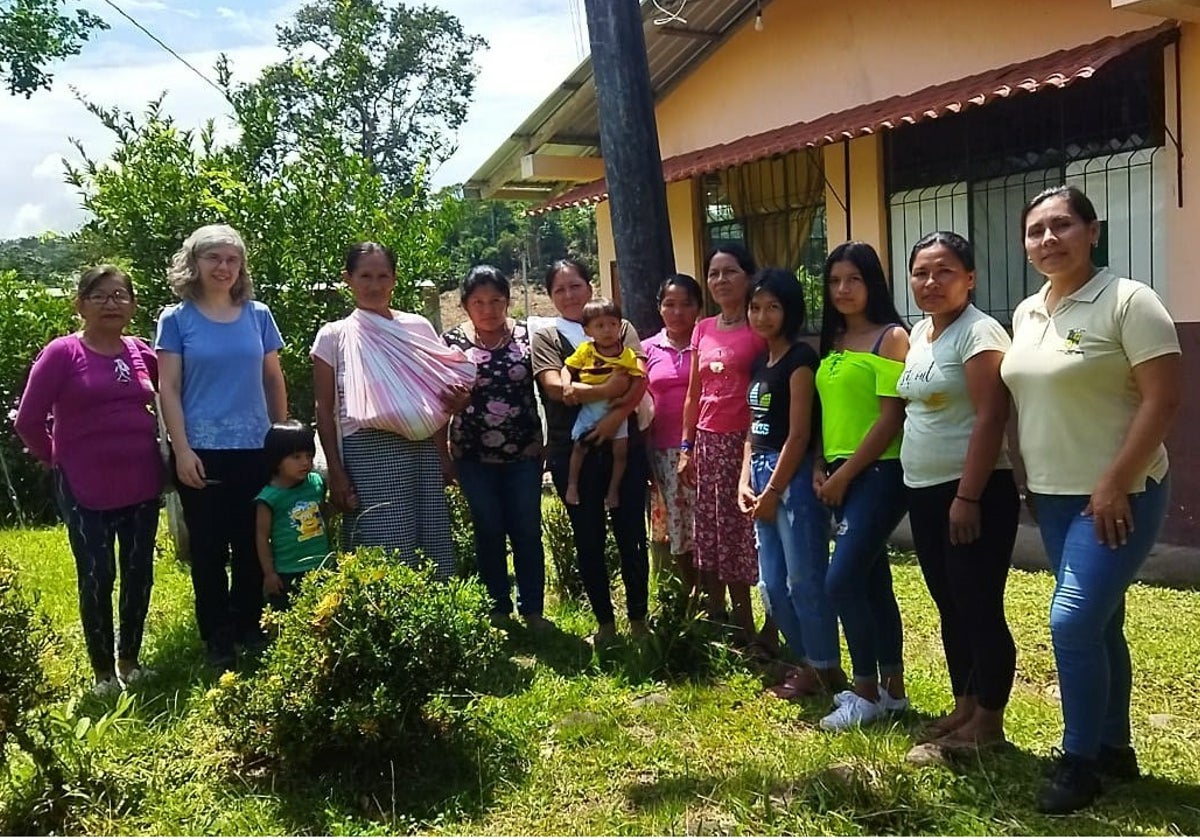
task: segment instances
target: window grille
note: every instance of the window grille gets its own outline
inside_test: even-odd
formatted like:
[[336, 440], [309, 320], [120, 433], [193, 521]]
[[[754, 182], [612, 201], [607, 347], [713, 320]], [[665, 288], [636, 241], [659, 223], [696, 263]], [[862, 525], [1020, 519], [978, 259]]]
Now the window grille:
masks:
[[1003, 101], [958, 115], [899, 129], [886, 135], [891, 259], [896, 306], [911, 323], [922, 318], [906, 282], [909, 250], [922, 235], [942, 228], [968, 235], [976, 251], [977, 273], [976, 305], [1007, 325], [1017, 303], [1040, 287], [1044, 279], [1026, 262], [1019, 214], [1026, 201], [1047, 187], [1073, 183], [1090, 196], [1101, 222], [1101, 239], [1094, 261], [1161, 290], [1165, 251], [1162, 218], [1167, 156], [1159, 154], [1164, 141], [1162, 48], [1139, 52], [1114, 63], [1094, 78], [1064, 89]]

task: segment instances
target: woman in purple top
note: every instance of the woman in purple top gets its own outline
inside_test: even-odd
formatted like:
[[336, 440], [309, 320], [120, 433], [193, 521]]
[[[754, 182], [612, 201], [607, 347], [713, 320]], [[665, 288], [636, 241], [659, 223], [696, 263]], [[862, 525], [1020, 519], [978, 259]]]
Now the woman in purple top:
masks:
[[694, 486], [680, 479], [678, 472], [684, 403], [690, 379], [693, 329], [702, 308], [702, 291], [696, 280], [687, 274], [674, 274], [664, 281], [658, 292], [659, 311], [664, 323], [664, 329], [643, 343], [646, 354], [647, 387], [654, 406], [654, 418], [649, 437], [649, 455], [654, 487], [651, 498], [651, 540], [667, 546], [689, 598], [696, 594], [697, 575], [693, 562], [693, 526], [696, 491]]
[[[127, 274], [107, 264], [87, 271], [81, 278], [74, 305], [84, 324], [79, 332], [52, 340], [34, 361], [13, 425], [33, 456], [53, 470], [54, 486], [76, 563], [80, 610], [85, 639], [98, 694], [114, 691], [140, 677], [139, 657], [153, 577], [152, 566], [163, 473], [156, 440], [157, 426], [152, 412], [157, 365], [152, 349], [141, 340], [123, 336], [135, 309], [134, 291]], [[111, 595], [120, 563], [119, 634], [115, 637]], [[113, 552], [119, 543], [119, 559]]]

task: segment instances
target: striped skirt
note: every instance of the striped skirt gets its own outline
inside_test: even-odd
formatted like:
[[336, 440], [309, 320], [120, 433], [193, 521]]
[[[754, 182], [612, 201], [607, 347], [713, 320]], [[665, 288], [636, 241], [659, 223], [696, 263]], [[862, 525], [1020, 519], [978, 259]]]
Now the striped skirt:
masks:
[[411, 564], [417, 561], [417, 552], [435, 564], [438, 579], [448, 579], [455, 571], [456, 563], [439, 454], [432, 440], [411, 441], [397, 434], [376, 429], [363, 429], [342, 440], [342, 459], [358, 498], [358, 509], [343, 518], [342, 540], [343, 550], [352, 551], [361, 547], [377, 547], [396, 553], [403, 562]]

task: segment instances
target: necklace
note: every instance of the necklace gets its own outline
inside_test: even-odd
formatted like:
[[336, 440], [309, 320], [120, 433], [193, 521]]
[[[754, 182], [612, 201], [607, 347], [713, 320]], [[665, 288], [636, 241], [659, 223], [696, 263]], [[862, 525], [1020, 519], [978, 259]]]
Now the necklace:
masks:
[[723, 326], [730, 326], [738, 324], [745, 320], [745, 315], [743, 314], [738, 317], [730, 319], [723, 312], [718, 315], [719, 324]]
[[494, 343], [489, 344], [484, 341], [477, 330], [475, 334], [475, 343], [484, 350], [493, 351], [499, 349], [507, 344], [511, 335], [511, 331], [506, 327], [501, 331], [499, 340]]

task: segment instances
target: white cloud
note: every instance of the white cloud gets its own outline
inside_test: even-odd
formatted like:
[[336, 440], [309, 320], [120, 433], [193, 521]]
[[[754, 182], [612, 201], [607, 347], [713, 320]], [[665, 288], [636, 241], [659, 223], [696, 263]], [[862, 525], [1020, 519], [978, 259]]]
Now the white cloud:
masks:
[[59, 180], [63, 177], [64, 168], [62, 155], [57, 153], [52, 153], [45, 156], [31, 171], [31, 176], [36, 179], [42, 179]]
[[476, 57], [481, 70], [476, 85], [475, 98], [457, 138], [458, 150], [433, 176], [434, 185], [441, 186], [465, 181], [583, 59], [574, 33], [570, 3], [577, 0], [550, 2], [522, 2], [519, 9], [479, 0], [446, 0], [438, 4], [459, 15], [468, 31], [480, 33], [489, 41], [490, 49]]
[[[226, 104], [220, 94], [186, 67], [130, 29], [119, 38], [115, 29], [88, 46], [81, 56], [58, 67], [53, 89], [27, 99], [11, 97], [0, 98], [0, 135], [5, 138], [4, 166], [0, 168], [0, 239], [48, 230], [70, 231], [85, 220], [75, 191], [59, 181], [56, 189], [49, 184], [61, 176], [60, 158], [79, 159], [68, 138], [77, 137], [91, 157], [103, 159], [114, 149], [114, 138], [70, 92], [73, 85], [90, 101], [141, 113], [148, 102], [167, 90], [164, 108], [184, 128], [196, 128], [208, 118], [216, 119], [219, 130], [230, 131]], [[580, 55], [571, 3], [581, 5], [579, 0], [443, 0], [437, 4], [460, 17], [467, 32], [482, 34], [491, 46], [476, 57], [481, 69], [468, 119], [458, 134], [458, 152], [433, 175], [437, 186], [464, 181], [578, 63]], [[210, 78], [219, 51], [228, 53], [239, 78], [250, 79], [280, 54], [274, 44], [274, 25], [292, 14], [302, 0], [281, 0], [205, 8], [204, 14], [212, 26], [197, 27], [192, 23], [156, 32]], [[171, 0], [133, 0], [149, 19], [166, 21], [192, 9]], [[139, 18], [129, 2], [121, 5]]]

